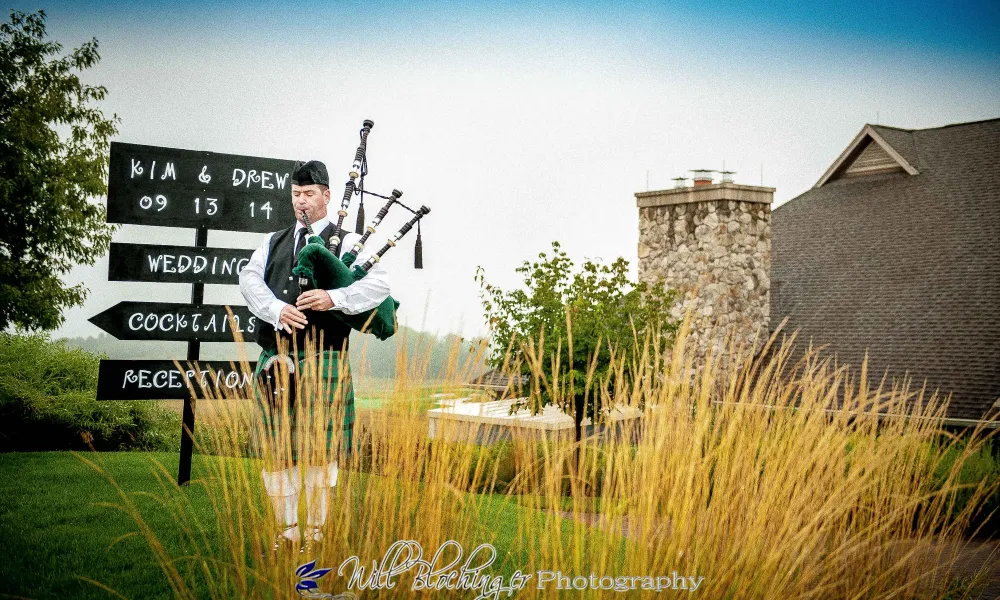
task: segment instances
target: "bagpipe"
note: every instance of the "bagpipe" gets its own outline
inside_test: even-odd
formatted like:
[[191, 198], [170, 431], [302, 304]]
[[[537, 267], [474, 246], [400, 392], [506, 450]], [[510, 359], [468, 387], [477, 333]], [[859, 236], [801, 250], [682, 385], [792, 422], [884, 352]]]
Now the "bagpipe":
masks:
[[[403, 192], [394, 189], [389, 197], [364, 190], [364, 177], [367, 173], [366, 149], [368, 136], [373, 126], [372, 120], [365, 120], [360, 133], [361, 137], [338, 214], [336, 227], [327, 246], [322, 238], [313, 232], [307, 215], [302, 212], [303, 222], [307, 232], [307, 242], [297, 255], [293, 274], [298, 276], [301, 291], [312, 289], [339, 289], [350, 285], [366, 276], [371, 268], [416, 225], [418, 229], [415, 251], [415, 268], [422, 268], [422, 245], [419, 227], [419, 220], [431, 211], [426, 205], [414, 210], [399, 202]], [[371, 333], [381, 340], [391, 337], [396, 331], [396, 312], [400, 302], [389, 296], [376, 308], [353, 315], [333, 310], [335, 316], [357, 331]], [[362, 238], [342, 257], [336, 256], [342, 240], [343, 224], [351, 199], [356, 194], [360, 196], [356, 232], [361, 235], [364, 218], [363, 200], [365, 194], [381, 198], [387, 201], [364, 231]], [[371, 236], [393, 205], [399, 205], [415, 215], [391, 237], [381, 249], [362, 264], [355, 264], [358, 256]]]

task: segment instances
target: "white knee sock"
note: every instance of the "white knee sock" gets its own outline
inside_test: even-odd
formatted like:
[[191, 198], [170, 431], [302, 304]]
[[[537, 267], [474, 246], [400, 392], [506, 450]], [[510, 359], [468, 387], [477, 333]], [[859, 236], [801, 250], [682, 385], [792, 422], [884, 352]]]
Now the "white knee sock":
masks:
[[[265, 489], [272, 502], [278, 524], [287, 528], [298, 523], [298, 508], [301, 486], [301, 482], [298, 476], [298, 467], [293, 467], [282, 471], [270, 472], [262, 470], [262, 475]], [[286, 531], [285, 535], [290, 538], [297, 534], [297, 527], [290, 531]]]
[[311, 466], [306, 470], [305, 478], [307, 513], [307, 522], [310, 527], [322, 528], [326, 521], [332, 487], [336, 485], [338, 473], [338, 466], [336, 461], [323, 466]]
[[272, 496], [271, 498], [278, 523], [288, 526], [297, 523], [298, 519], [298, 507], [300, 494], [298, 492], [285, 496]]

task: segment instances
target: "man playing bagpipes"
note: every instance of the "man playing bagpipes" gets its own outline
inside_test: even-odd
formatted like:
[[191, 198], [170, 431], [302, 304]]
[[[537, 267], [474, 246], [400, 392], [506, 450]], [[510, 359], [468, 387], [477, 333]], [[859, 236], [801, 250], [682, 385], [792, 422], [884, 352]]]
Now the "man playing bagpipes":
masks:
[[[369, 265], [365, 276], [340, 289], [301, 289], [314, 287], [294, 273], [300, 252], [314, 235], [333, 246], [330, 250], [339, 258], [349, 251], [362, 236], [340, 230], [345, 206], [338, 223], [330, 222], [327, 206], [331, 198], [327, 169], [322, 162], [312, 161], [297, 165], [291, 176], [292, 202], [297, 221], [286, 229], [270, 234], [256, 250], [240, 275], [240, 289], [252, 314], [275, 327], [260, 327], [257, 341], [263, 348], [257, 367], [257, 397], [270, 447], [279, 451], [288, 446], [289, 438], [279, 439], [280, 431], [290, 431], [290, 456], [283, 452], [276, 459], [275, 470], [262, 472], [265, 490], [270, 497], [279, 523], [284, 529], [275, 542], [275, 550], [283, 543], [299, 540], [298, 511], [300, 489], [305, 486], [308, 526], [304, 533], [307, 545], [320, 539], [327, 515], [331, 489], [337, 483], [338, 457], [348, 458], [353, 447], [354, 395], [346, 353], [352, 328], [343, 319], [375, 309], [389, 298], [388, 276], [377, 260]], [[325, 459], [309, 465], [300, 479], [299, 442], [296, 435], [299, 419], [311, 419], [316, 414], [323, 414], [319, 427], [326, 430]], [[300, 401], [310, 406], [308, 417], [296, 406], [295, 379], [302, 385], [307, 347], [312, 350], [312, 361], [321, 376], [309, 378], [322, 383], [300, 393]], [[342, 403], [342, 434], [339, 448], [332, 448], [336, 402]], [[289, 360], [295, 349], [300, 360]], [[288, 401], [279, 401], [283, 394]]]

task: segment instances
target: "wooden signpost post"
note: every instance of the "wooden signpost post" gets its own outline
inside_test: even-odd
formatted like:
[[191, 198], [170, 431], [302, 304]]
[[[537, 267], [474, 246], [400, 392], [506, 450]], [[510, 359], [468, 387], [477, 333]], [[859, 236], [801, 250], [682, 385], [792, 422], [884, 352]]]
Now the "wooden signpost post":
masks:
[[[201, 364], [196, 372], [193, 362], [200, 359], [200, 342], [233, 341], [225, 305], [204, 305], [204, 284], [237, 284], [239, 271], [249, 259], [252, 250], [208, 247], [208, 229], [264, 234], [281, 229], [294, 222], [291, 200], [290, 181], [294, 161], [111, 142], [106, 221], [114, 223], [190, 228], [196, 230], [194, 246], [179, 246], [113, 243], [110, 250], [109, 281], [192, 283], [191, 304], [139, 301], [123, 301], [89, 320], [120, 340], [179, 340], [188, 342], [186, 359], [191, 365], [179, 371], [172, 360], [101, 360], [97, 396], [98, 400], [183, 399], [184, 404], [178, 484], [189, 482], [195, 417], [188, 381], [198, 395], [204, 385], [221, 398], [223, 389], [249, 391], [252, 383], [246, 375], [226, 365], [220, 369]], [[244, 307], [231, 307], [242, 334], [252, 337], [262, 324]]]

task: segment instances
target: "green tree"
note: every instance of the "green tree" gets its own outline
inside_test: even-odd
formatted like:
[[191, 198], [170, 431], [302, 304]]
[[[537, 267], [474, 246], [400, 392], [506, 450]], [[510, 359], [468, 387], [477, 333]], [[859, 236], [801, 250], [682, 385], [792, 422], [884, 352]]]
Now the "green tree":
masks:
[[85, 43], [67, 56], [59, 57], [62, 45], [46, 40], [45, 12], [31, 14], [11, 10], [9, 21], [0, 26], [0, 223], [0, 331], [12, 325], [31, 330], [52, 329], [62, 324], [64, 308], [83, 304], [87, 291], [83, 285], [67, 286], [60, 278], [76, 264], [91, 264], [108, 250], [114, 228], [105, 223], [105, 207], [90, 200], [106, 193], [105, 177], [110, 138], [117, 133], [118, 116], [107, 119], [91, 103], [105, 99], [106, 88], [82, 84], [76, 72], [92, 67], [99, 61], [97, 39]]
[[485, 314], [491, 330], [489, 365], [533, 383], [525, 403], [535, 415], [547, 404], [555, 404], [574, 418], [576, 439], [580, 440], [585, 416], [595, 423], [601, 418], [600, 389], [606, 389], [613, 375], [627, 378], [632, 369], [615, 368], [620, 362], [641, 360], [641, 354], [633, 351], [641, 348], [648, 336], [664, 336], [669, 342], [679, 325], [669, 314], [677, 293], [661, 284], [633, 283], [628, 278], [628, 262], [621, 256], [609, 265], [587, 260], [578, 271], [558, 242], [552, 242], [552, 256], [542, 252], [536, 262], [525, 262], [515, 270], [523, 277], [524, 289], [505, 290], [486, 282], [484, 270], [479, 266], [476, 275]]

